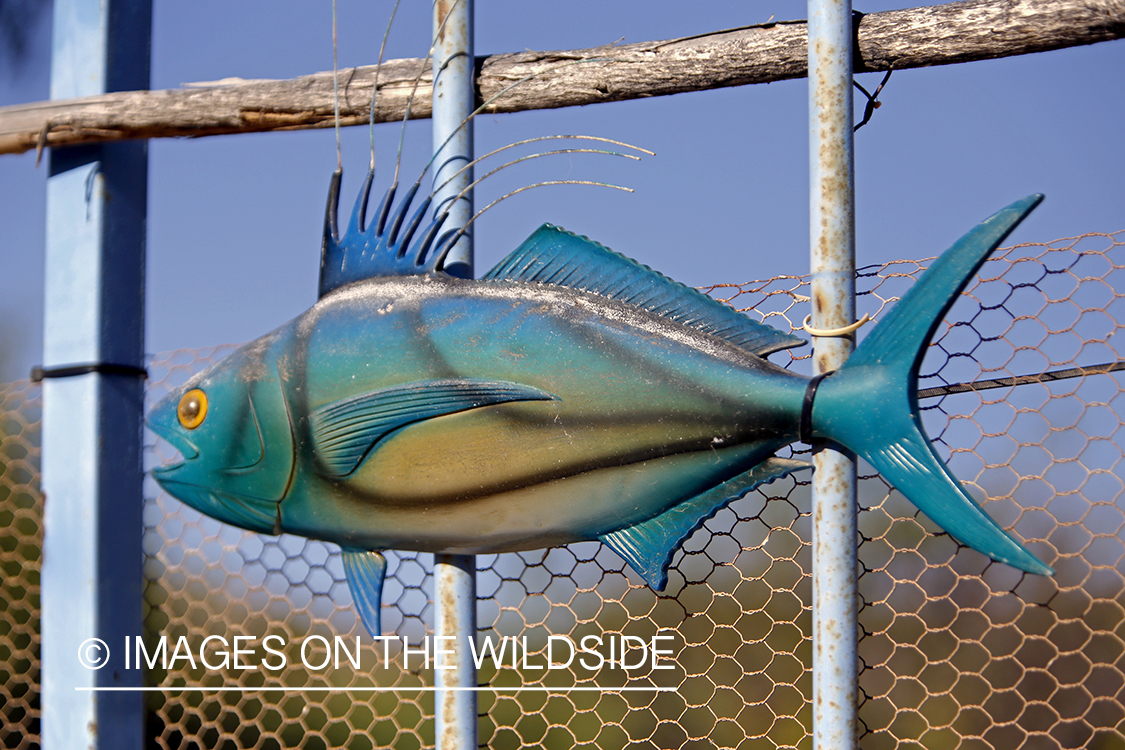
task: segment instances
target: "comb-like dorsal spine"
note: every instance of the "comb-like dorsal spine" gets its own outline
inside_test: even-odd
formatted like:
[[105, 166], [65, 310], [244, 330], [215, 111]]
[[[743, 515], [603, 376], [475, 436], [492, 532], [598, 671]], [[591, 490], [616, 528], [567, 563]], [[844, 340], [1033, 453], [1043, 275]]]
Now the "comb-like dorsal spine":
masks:
[[[387, 246], [398, 245], [398, 233], [405, 217], [419, 188], [419, 183], [415, 183], [408, 191], [404, 198], [400, 203], [391, 220], [391, 224], [385, 233]], [[402, 257], [402, 251], [400, 251], [398, 257]]]
[[[432, 201], [432, 196], [427, 196], [418, 208], [402, 232], [400, 243], [401, 247], [399, 253], [400, 257], [407, 252], [413, 237], [419, 227], [423, 221]], [[426, 249], [425, 245], [417, 248], [417, 252], [414, 257], [415, 263], [420, 265], [424, 258]]]
[[363, 232], [366, 213], [370, 192], [375, 176], [373, 168], [368, 173], [363, 186], [357, 198], [347, 232], [350, 234], [358, 234]]
[[342, 251], [339, 245], [338, 216], [339, 196], [342, 178], [342, 169], [337, 169], [333, 173], [330, 183], [324, 225], [319, 283], [318, 288], [320, 298], [337, 285], [337, 280], [342, 260]]
[[406, 221], [406, 216], [419, 189], [419, 182], [412, 185], [402, 200], [396, 205], [397, 182], [387, 189], [372, 223], [366, 221], [370, 192], [374, 179], [374, 171], [369, 171], [353, 209], [347, 230], [341, 235], [338, 226], [338, 208], [342, 171], [338, 169], [333, 175], [330, 186], [322, 245], [319, 297], [323, 297], [341, 286], [381, 276], [397, 276], [431, 274], [441, 270], [448, 248], [444, 246], [451, 233], [439, 233], [448, 213], [439, 214], [426, 225], [426, 216], [432, 205], [432, 196], [427, 196]]

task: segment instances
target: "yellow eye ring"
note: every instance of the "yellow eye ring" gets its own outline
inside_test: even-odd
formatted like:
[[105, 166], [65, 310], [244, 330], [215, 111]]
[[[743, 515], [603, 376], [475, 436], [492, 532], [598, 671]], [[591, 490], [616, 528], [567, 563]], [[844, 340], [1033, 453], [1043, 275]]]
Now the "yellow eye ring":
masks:
[[203, 423], [208, 411], [208, 401], [204, 391], [197, 389], [193, 389], [184, 394], [179, 403], [177, 410], [177, 414], [180, 424], [187, 429], [193, 430]]

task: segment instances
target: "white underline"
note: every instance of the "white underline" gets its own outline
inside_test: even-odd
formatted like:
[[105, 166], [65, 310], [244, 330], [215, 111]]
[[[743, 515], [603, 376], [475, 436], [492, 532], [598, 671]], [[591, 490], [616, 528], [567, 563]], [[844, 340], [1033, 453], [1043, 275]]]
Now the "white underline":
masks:
[[285, 687], [279, 686], [243, 687], [167, 686], [165, 687], [74, 687], [75, 691], [90, 692], [236, 692], [240, 693], [281, 692], [434, 692], [442, 691], [459, 692], [499, 692], [532, 691], [557, 693], [595, 691], [612, 693], [621, 692], [674, 692], [678, 689], [674, 687], [618, 687], [580, 686], [570, 687], [524, 686], [432, 687], [423, 686], [413, 687]]

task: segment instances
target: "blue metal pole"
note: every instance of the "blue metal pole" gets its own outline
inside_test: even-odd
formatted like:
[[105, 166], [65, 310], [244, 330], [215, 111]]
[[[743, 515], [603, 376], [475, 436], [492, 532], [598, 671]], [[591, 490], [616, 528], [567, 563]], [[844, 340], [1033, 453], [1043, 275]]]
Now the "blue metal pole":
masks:
[[[852, 65], [852, 0], [808, 0], [809, 38], [810, 219], [813, 327], [824, 330], [844, 327], [855, 320], [855, 270]], [[813, 515], [813, 642], [813, 748], [847, 750], [856, 746], [857, 709], [856, 480], [855, 457], [835, 447], [814, 446]], [[851, 337], [815, 337], [814, 342], [814, 372], [818, 374], [840, 369], [855, 345]]]
[[[433, 103], [432, 126], [434, 148], [438, 155], [435, 160], [434, 185], [438, 186], [473, 159], [473, 121], [464, 122], [475, 108], [473, 25], [473, 0], [435, 0], [433, 24], [436, 41], [433, 56]], [[473, 214], [473, 194], [471, 190], [454, 204], [449, 202], [473, 181], [473, 169], [468, 169], [435, 194], [435, 206], [449, 208], [450, 216], [442, 230], [466, 226]], [[460, 239], [448, 255], [445, 265], [446, 272], [469, 279], [473, 276], [473, 249], [470, 231]]]
[[[42, 487], [46, 499], [42, 593], [42, 736], [45, 749], [143, 747], [144, 705], [140, 692], [94, 692], [96, 687], [140, 687], [144, 674], [138, 669], [125, 669], [124, 638], [140, 635], [142, 623], [142, 442], [143, 380], [137, 374], [90, 373], [44, 380]], [[51, 152], [47, 207], [44, 366], [47, 370], [77, 364], [108, 364], [143, 367], [145, 226], [147, 194], [147, 151], [145, 142], [124, 142], [56, 150]], [[149, 87], [151, 0], [55, 0], [50, 96], [57, 99]], [[82, 664], [104, 659], [108, 648], [108, 663], [95, 670]]]
[[[438, 690], [435, 703], [435, 745], [440, 750], [477, 750], [477, 693], [470, 689], [477, 687], [477, 674], [467, 642], [476, 635], [476, 556], [437, 554], [435, 558], [435, 636], [454, 639], [440, 643], [453, 654], [443, 656], [444, 662], [435, 668], [435, 683], [438, 688], [463, 688], [459, 690]], [[464, 122], [475, 108], [473, 25], [473, 0], [435, 0], [433, 26], [435, 35], [433, 105], [433, 140], [436, 153], [434, 183], [439, 185], [473, 159], [473, 122]], [[435, 205], [448, 207], [451, 215], [443, 229], [464, 227], [473, 215], [473, 198], [471, 190], [453, 204], [446, 204], [472, 182], [473, 176], [470, 168], [436, 194]], [[466, 233], [449, 253], [445, 265], [447, 272], [466, 278], [473, 278], [473, 253], [471, 233]]]

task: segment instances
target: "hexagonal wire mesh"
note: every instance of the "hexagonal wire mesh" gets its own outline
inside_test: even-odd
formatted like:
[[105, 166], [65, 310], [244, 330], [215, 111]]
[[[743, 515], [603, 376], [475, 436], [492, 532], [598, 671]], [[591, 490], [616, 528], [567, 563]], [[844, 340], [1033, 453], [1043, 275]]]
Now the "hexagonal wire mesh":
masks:
[[25, 382], [0, 387], [0, 747], [24, 749], [38, 746], [39, 720], [39, 627], [40, 597], [39, 578], [42, 544], [42, 499], [39, 489], [39, 389]]
[[[860, 465], [861, 717], [864, 747], [1123, 747], [1125, 595], [1122, 525], [1121, 375], [1105, 373], [1014, 385], [1003, 379], [1122, 360], [1115, 336], [1124, 310], [1125, 232], [1016, 246], [990, 261], [948, 317], [922, 367], [924, 422], [943, 456], [1004, 526], [1011, 527], [1059, 571], [1053, 580], [1022, 574], [960, 546], [933, 526], [871, 470]], [[810, 747], [811, 691], [809, 501], [807, 483], [789, 478], [755, 491], [716, 514], [676, 553], [666, 594], [656, 594], [600, 542], [478, 558], [479, 638], [519, 637], [520, 657], [481, 669], [481, 685], [552, 687], [559, 692], [482, 692], [479, 739], [490, 747], [626, 746]], [[418, 654], [433, 617], [429, 555], [390, 552], [383, 627], [404, 637], [412, 649], [405, 668], [401, 643], [376, 649], [366, 637], [359, 667], [308, 669], [295, 657], [281, 670], [192, 667], [185, 659], [151, 671], [148, 684], [262, 687], [249, 693], [151, 693], [151, 741], [158, 747], [426, 747], [433, 742], [433, 697], [411, 688], [434, 685]], [[146, 636], [168, 635], [169, 653], [182, 635], [196, 652], [206, 636], [249, 636], [250, 664], [280, 660], [262, 649], [265, 635], [278, 635], [289, 645], [313, 634], [352, 642], [361, 632], [334, 547], [290, 536], [260, 536], [220, 524], [167, 497], [150, 481], [145, 512]], [[18, 748], [37, 746], [39, 502], [37, 488], [37, 389], [19, 384], [3, 390], [0, 492], [0, 562], [5, 567], [0, 604], [0, 745]], [[665, 628], [674, 635], [667, 669], [546, 669], [548, 635], [650, 638]], [[784, 329], [799, 321], [807, 278], [785, 277], [713, 288], [712, 293]], [[860, 271], [860, 311], [875, 314], [907, 289], [926, 262], [903, 261]], [[231, 348], [164, 355], [151, 364], [149, 398], [156, 398]], [[625, 684], [675, 687], [675, 692], [613, 692]], [[172, 458], [167, 444], [150, 446], [150, 466]], [[976, 391], [947, 385], [991, 380], [996, 389]], [[394, 693], [338, 692], [368, 686], [395, 687]], [[562, 692], [570, 686], [605, 687], [606, 691]], [[281, 693], [279, 686], [306, 688], [306, 692]]]

